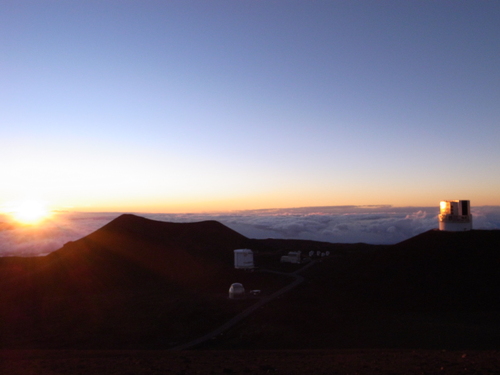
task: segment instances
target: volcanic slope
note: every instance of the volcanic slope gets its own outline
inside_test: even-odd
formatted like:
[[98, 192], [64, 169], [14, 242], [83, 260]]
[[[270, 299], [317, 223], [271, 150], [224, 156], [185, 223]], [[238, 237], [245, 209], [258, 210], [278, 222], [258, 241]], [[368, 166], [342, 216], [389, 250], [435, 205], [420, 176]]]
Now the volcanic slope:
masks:
[[[353, 348], [383, 347], [402, 348], [500, 348], [500, 325], [498, 321], [500, 310], [500, 231], [475, 231], [455, 233], [430, 231], [395, 245], [337, 244], [295, 240], [259, 240], [249, 239], [215, 221], [192, 223], [171, 223], [159, 222], [132, 215], [122, 215], [97, 231], [44, 257], [34, 258], [0, 258], [0, 346], [8, 348], [167, 349], [188, 342], [211, 331], [254, 303], [294, 281], [285, 273], [299, 270], [302, 265], [280, 264], [280, 257], [293, 249], [307, 255], [330, 252], [330, 256], [313, 259], [315, 263], [301, 273], [305, 281], [294, 289], [267, 304], [216, 339], [202, 344], [204, 348], [278, 349]], [[256, 251], [255, 258], [259, 269], [252, 273], [233, 268], [233, 249], [250, 248]], [[242, 282], [247, 290], [260, 289], [263, 295], [235, 301], [227, 298], [228, 286], [234, 282]]]
[[205, 332], [230, 318], [251, 302], [230, 303], [227, 298], [228, 287], [234, 282], [244, 282], [247, 287], [272, 291], [288, 282], [287, 278], [270, 274], [253, 275], [234, 269], [233, 250], [248, 246], [250, 240], [216, 221], [189, 223], [169, 223], [155, 221], [132, 215], [123, 215], [82, 239], [67, 244], [62, 248], [44, 257], [30, 258], [10, 257], [0, 258], [0, 344], [4, 347], [29, 347], [134, 348], [167, 347]]
[[230, 348], [244, 349], [255, 348], [272, 349], [365, 348], [499, 349], [500, 342], [500, 231], [443, 232], [431, 230], [401, 243], [389, 246], [359, 246], [327, 258], [302, 273], [306, 281], [294, 291], [273, 302], [228, 332], [221, 339], [204, 346], [211, 349]]

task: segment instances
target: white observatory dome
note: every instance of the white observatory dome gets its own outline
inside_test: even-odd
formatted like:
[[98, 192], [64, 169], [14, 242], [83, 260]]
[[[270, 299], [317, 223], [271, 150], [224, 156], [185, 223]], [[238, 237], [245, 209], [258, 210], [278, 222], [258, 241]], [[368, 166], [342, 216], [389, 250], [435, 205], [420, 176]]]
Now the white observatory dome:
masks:
[[234, 283], [230, 286], [229, 291], [229, 298], [231, 299], [240, 298], [244, 297], [245, 293], [245, 290], [242, 284], [240, 283]]

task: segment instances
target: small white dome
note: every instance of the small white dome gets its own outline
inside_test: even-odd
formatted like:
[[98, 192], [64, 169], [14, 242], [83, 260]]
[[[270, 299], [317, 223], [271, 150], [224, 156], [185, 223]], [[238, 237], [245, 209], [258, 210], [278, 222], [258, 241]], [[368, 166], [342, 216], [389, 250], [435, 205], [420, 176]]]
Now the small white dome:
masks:
[[239, 298], [244, 296], [245, 294], [245, 290], [242, 284], [240, 283], [234, 283], [230, 286], [229, 291], [229, 298], [233, 299], [234, 298]]

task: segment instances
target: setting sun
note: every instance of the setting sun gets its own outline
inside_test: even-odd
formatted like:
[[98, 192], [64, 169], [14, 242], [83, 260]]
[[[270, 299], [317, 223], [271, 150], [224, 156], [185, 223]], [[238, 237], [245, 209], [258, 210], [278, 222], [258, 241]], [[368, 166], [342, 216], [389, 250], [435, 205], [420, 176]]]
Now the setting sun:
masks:
[[14, 220], [22, 224], [30, 225], [37, 224], [46, 219], [50, 216], [50, 212], [45, 203], [40, 201], [23, 201], [12, 205], [10, 213]]

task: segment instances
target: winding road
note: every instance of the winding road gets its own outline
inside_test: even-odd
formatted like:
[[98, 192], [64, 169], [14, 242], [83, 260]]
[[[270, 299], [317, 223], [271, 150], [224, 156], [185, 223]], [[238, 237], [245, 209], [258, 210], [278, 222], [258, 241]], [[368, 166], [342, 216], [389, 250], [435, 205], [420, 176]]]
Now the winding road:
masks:
[[291, 283], [270, 295], [261, 299], [251, 306], [241, 312], [225, 323], [209, 333], [203, 336], [184, 344], [179, 345], [170, 349], [171, 350], [184, 350], [192, 348], [206, 341], [213, 339], [225, 331], [232, 327], [264, 305], [296, 287], [304, 281], [304, 278], [299, 273], [315, 264], [317, 261], [312, 261], [299, 269], [291, 273], [267, 270], [264, 269], [260, 272], [267, 272], [295, 278], [295, 280]]

